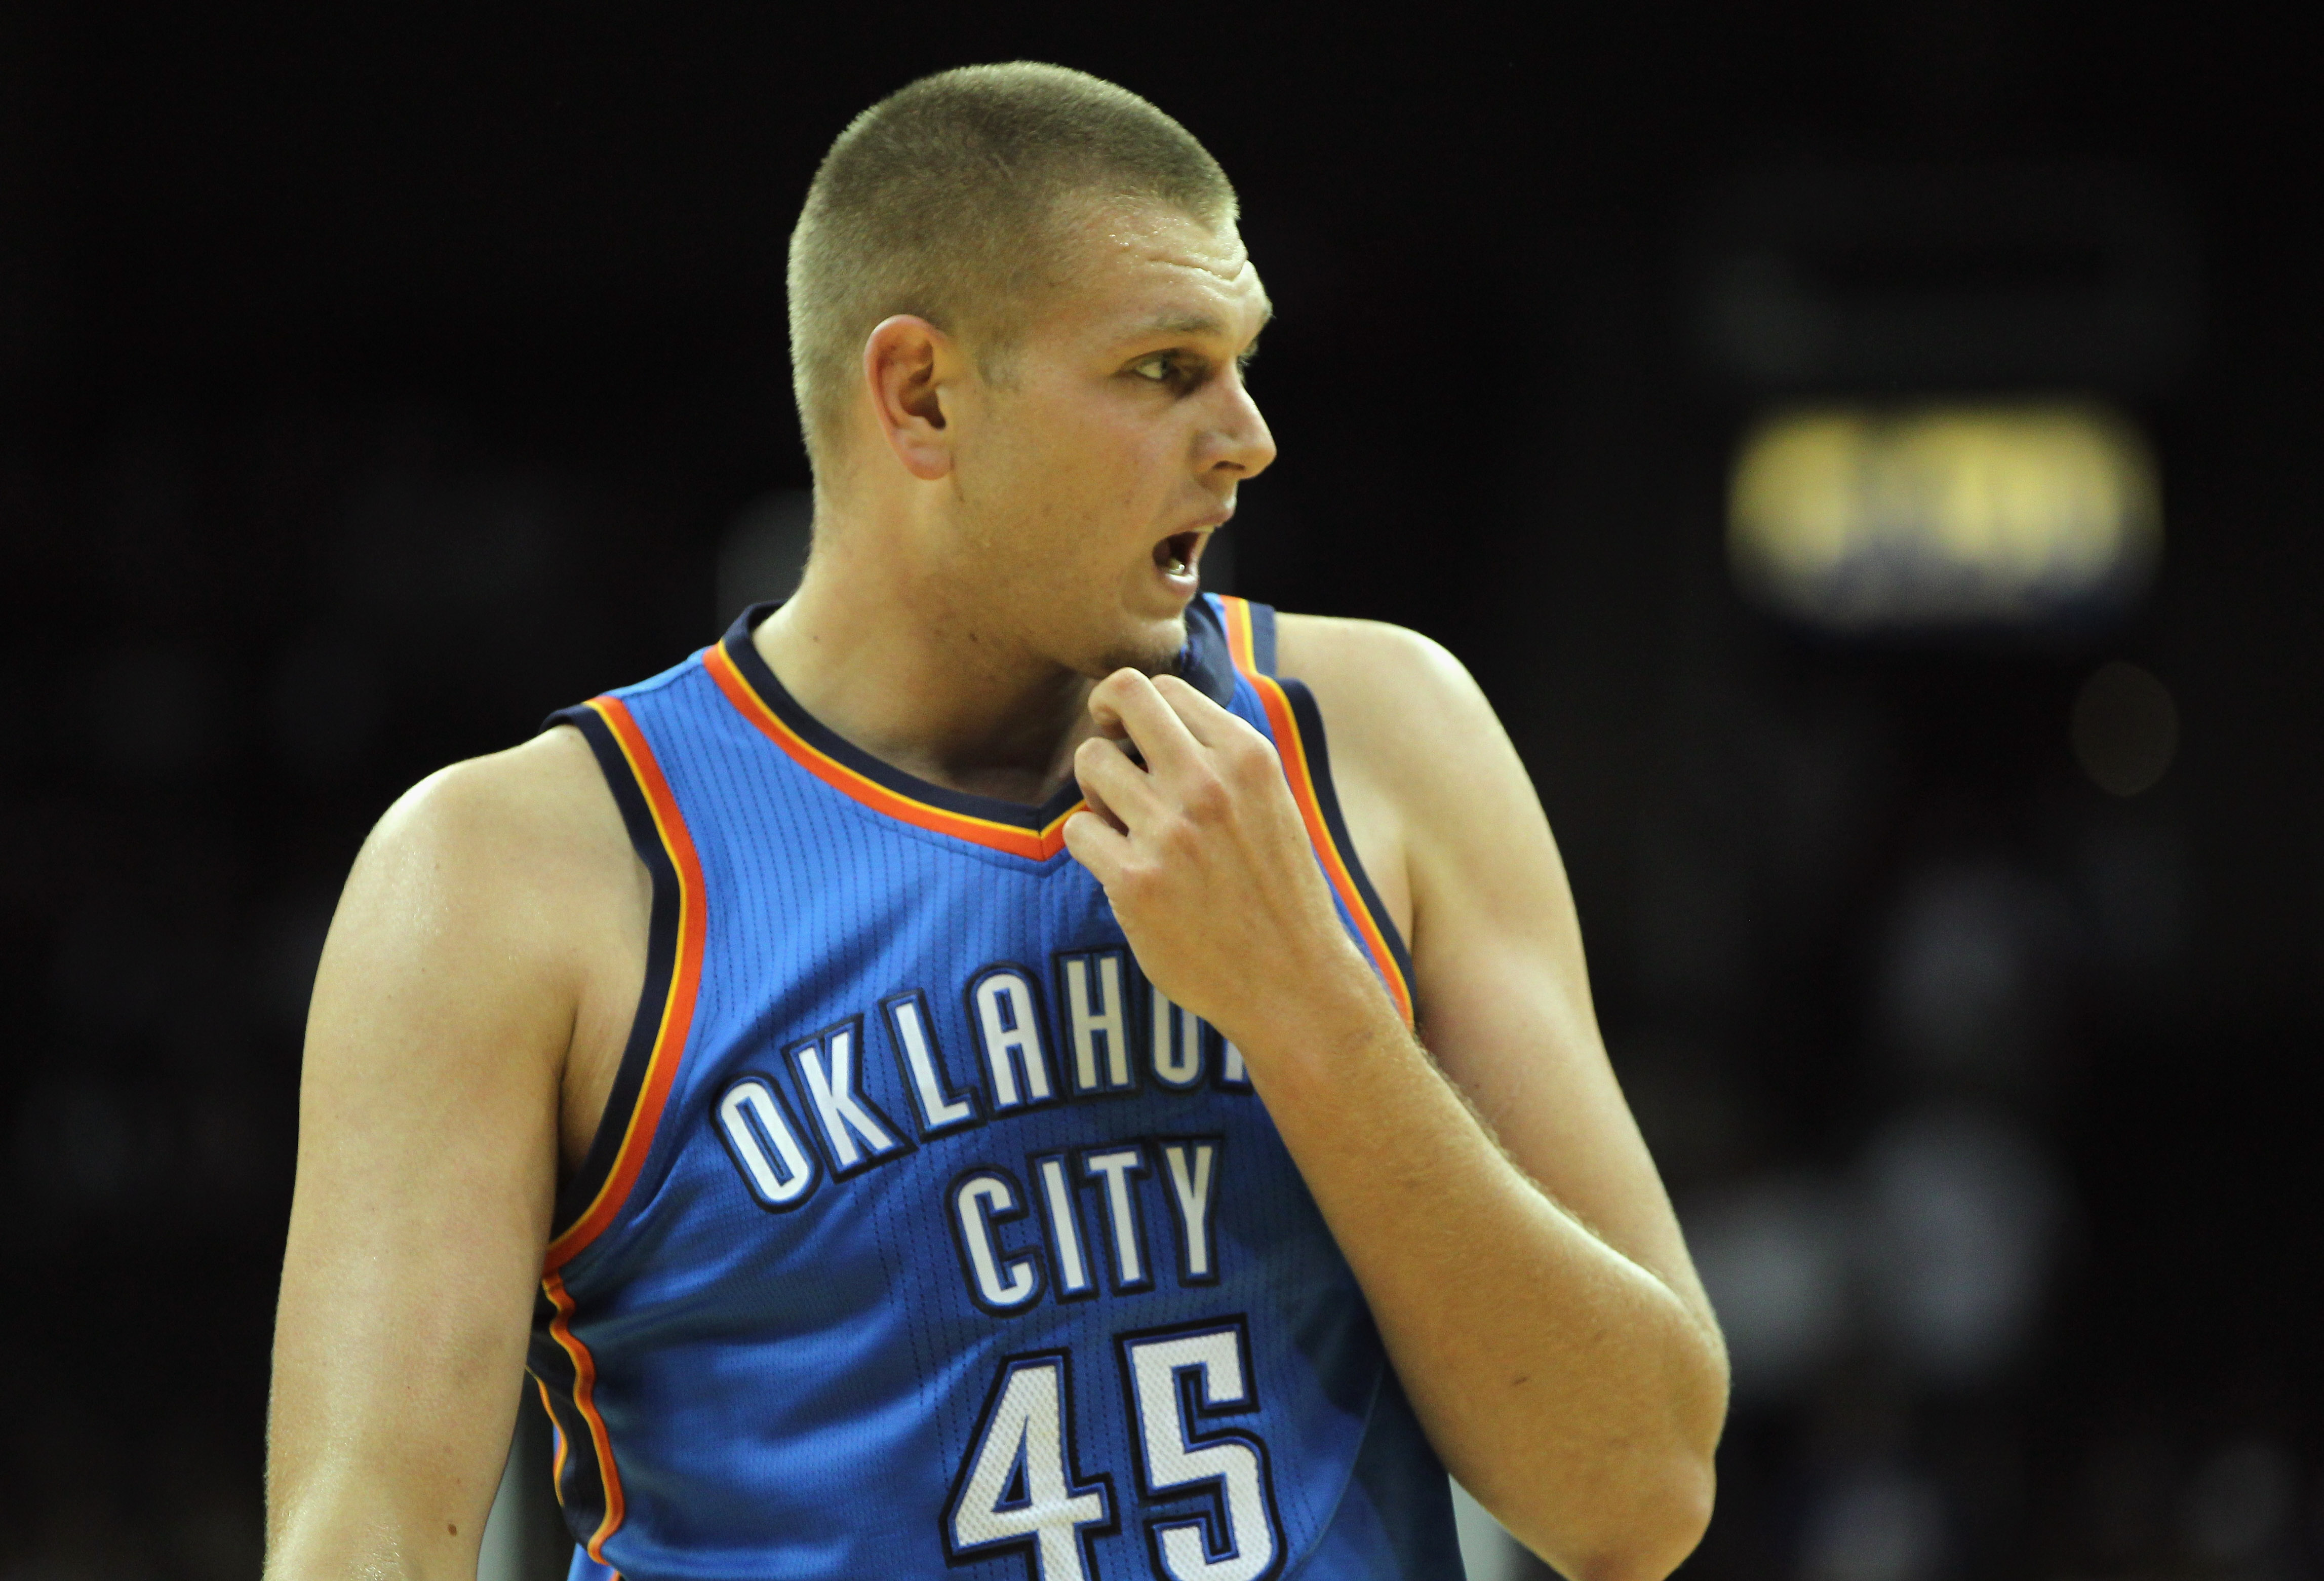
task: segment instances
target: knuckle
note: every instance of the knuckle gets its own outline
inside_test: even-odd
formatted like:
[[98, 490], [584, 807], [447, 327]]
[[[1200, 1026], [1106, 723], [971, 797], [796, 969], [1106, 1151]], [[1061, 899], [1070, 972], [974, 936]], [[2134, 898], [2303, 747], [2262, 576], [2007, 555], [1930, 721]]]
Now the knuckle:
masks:
[[1231, 807], [1232, 796], [1228, 783], [1215, 772], [1204, 769], [1193, 776], [1185, 787], [1184, 807], [1187, 818], [1194, 822], [1217, 821], [1224, 818]]
[[1154, 829], [1154, 852], [1163, 866], [1174, 865], [1184, 859], [1199, 843], [1199, 836], [1193, 821], [1182, 813], [1160, 821]]
[[1233, 744], [1224, 756], [1240, 783], [1246, 785], [1259, 783], [1276, 770], [1277, 760], [1272, 747], [1254, 731], [1247, 729]]

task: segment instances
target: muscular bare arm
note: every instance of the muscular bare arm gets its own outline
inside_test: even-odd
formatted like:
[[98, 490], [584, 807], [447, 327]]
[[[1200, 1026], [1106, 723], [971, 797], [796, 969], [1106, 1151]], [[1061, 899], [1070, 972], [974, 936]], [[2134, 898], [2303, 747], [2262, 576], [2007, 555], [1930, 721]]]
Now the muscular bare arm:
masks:
[[[1711, 1453], [1723, 1416], [1725, 1366], [1716, 1325], [1656, 1171], [1614, 1079], [1595, 1021], [1576, 911], [1550, 829], [1520, 762], [1480, 691], [1451, 654], [1416, 634], [1369, 623], [1285, 617], [1284, 669], [1310, 681], [1331, 731], [1343, 797], [1368, 801], [1385, 861], [1404, 890], [1427, 1050], [1468, 1097], [1556, 1218], [1544, 1223], [1562, 1255], [1533, 1271], [1502, 1264], [1489, 1242], [1462, 1300], [1415, 1302], [1406, 1374], [1432, 1430], [1457, 1460], [1472, 1441], [1477, 1459], [1457, 1466], [1475, 1492], [1526, 1535], [1530, 1505], [1637, 1512], [1638, 1529], [1684, 1535], [1668, 1564], [1691, 1548], [1709, 1511]], [[1559, 1433], [1538, 1436], [1526, 1394], [1551, 1381]], [[1562, 1364], [1550, 1381], [1528, 1364], [1552, 1345]], [[1520, 1320], [1524, 1299], [1538, 1301], [1539, 1331]], [[1587, 1574], [1580, 1557], [1545, 1549]], [[1593, 1333], [1588, 1324], [1619, 1318], [1610, 1332]]]
[[1725, 1390], [1724, 1353], [1661, 1187], [1607, 1065], [1591, 1014], [1571, 899], [1538, 802], [1488, 706], [1456, 664], [1423, 640], [1386, 628], [1286, 620], [1283, 657], [1309, 673], [1332, 732], [1335, 777], [1370, 813], [1370, 864], [1409, 919], [1426, 1050], [1411, 1036], [1338, 925], [1265, 742], [1185, 686], [1117, 675], [1093, 699], [1141, 747], [1146, 772], [1102, 742], [1084, 746], [1077, 766], [1106, 818], [1076, 819], [1067, 838], [1107, 886], [1141, 964], [1164, 989], [1231, 1036], [1366, 1292], [1416, 1407], [1447, 1464], [1522, 1539], [1578, 1581], [1664, 1576], [1693, 1548], [1707, 1523]]
[[577, 734], [561, 729], [514, 751], [445, 771], [411, 791], [384, 818], [358, 858], [332, 926], [314, 990], [302, 1083], [298, 1173], [276, 1331], [268, 1475], [270, 1581], [471, 1576], [519, 1400], [526, 1338], [563, 1149], [570, 1155], [596, 1063], [567, 1055], [604, 1045], [618, 1020], [623, 938], [643, 939], [649, 899], [609, 793]]

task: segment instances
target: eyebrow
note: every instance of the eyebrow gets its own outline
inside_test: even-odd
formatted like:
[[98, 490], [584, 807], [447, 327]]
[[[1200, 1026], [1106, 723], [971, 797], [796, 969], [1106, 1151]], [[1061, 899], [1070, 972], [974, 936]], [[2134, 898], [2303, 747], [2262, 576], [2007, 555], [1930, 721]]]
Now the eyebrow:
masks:
[[[1208, 315], [1198, 313], [1163, 313], [1141, 325], [1136, 332], [1139, 335], [1162, 333], [1193, 335], [1223, 335], [1226, 329], [1221, 321]], [[1263, 302], [1259, 327], [1263, 331], [1275, 314], [1271, 302]]]

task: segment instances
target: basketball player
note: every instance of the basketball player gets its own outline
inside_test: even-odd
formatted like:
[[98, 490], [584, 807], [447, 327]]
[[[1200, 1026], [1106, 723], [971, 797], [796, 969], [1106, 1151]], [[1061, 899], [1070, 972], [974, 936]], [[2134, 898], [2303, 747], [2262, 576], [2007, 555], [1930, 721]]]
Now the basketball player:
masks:
[[[814, 553], [799, 590], [660, 677], [567, 710], [530, 744], [433, 776], [389, 812], [355, 864], [316, 984], [272, 1399], [271, 1577], [470, 1577], [526, 1367], [558, 1430], [555, 1475], [583, 1577], [1412, 1578], [1460, 1575], [1443, 1467], [1569, 1576], [1662, 1577], [1704, 1530], [1726, 1381], [1718, 1330], [1596, 1034], [1571, 899], [1519, 761], [1459, 664], [1415, 634], [1199, 594], [1203, 548], [1275, 451], [1243, 373], [1269, 310], [1220, 168], [1178, 125], [1137, 97], [1074, 72], [1026, 64], [956, 70], [909, 86], [851, 125], [819, 170], [791, 245], [795, 381], [817, 484]], [[1396, 400], [1426, 392], [1430, 337], [1462, 332], [1449, 315], [1350, 350], [1350, 370]]]

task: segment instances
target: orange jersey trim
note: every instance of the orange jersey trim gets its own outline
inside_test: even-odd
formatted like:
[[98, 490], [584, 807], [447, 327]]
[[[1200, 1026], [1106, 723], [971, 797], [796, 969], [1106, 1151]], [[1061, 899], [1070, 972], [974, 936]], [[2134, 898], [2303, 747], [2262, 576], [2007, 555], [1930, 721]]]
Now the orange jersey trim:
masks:
[[902, 794], [836, 761], [798, 735], [764, 703], [720, 643], [705, 651], [704, 666], [736, 710], [808, 772], [860, 803], [916, 827], [1036, 861], [1047, 861], [1064, 848], [1063, 827], [1086, 803], [1078, 801], [1038, 831], [945, 809]]
[[606, 1427], [593, 1401], [595, 1378], [594, 1358], [586, 1344], [571, 1332], [569, 1324], [576, 1306], [559, 1277], [552, 1273], [544, 1280], [543, 1286], [558, 1313], [549, 1327], [551, 1336], [571, 1360], [576, 1372], [573, 1397], [587, 1425], [598, 1463], [604, 1496], [604, 1512], [597, 1528], [583, 1547], [589, 1557], [600, 1564], [606, 1564], [601, 1546], [622, 1524], [626, 1508]]
[[1411, 992], [1379, 922], [1364, 899], [1345, 855], [1340, 850], [1323, 815], [1310, 760], [1289, 700], [1278, 681], [1258, 668], [1249, 604], [1242, 598], [1222, 596], [1230, 653], [1237, 669], [1256, 690], [1267, 713], [1293, 796], [1328, 878], [1352, 919], [1406, 1026], [1415, 1022]]
[[594, 1240], [621, 1210], [642, 1168], [671, 1088], [688, 1037], [700, 979], [706, 924], [705, 885], [698, 857], [676, 800], [644, 736], [625, 706], [613, 698], [598, 698], [587, 704], [610, 727], [649, 806], [680, 890], [678, 958], [665, 997], [652, 1054], [613, 1168], [587, 1209], [547, 1248], [543, 1272], [552, 1275]]
[[553, 1435], [552, 1487], [560, 1505], [564, 1502], [563, 1476], [568, 1448], [567, 1437], [556, 1419], [554, 1409], [546, 1382], [536, 1377], [535, 1381], [545, 1413], [549, 1416]]

